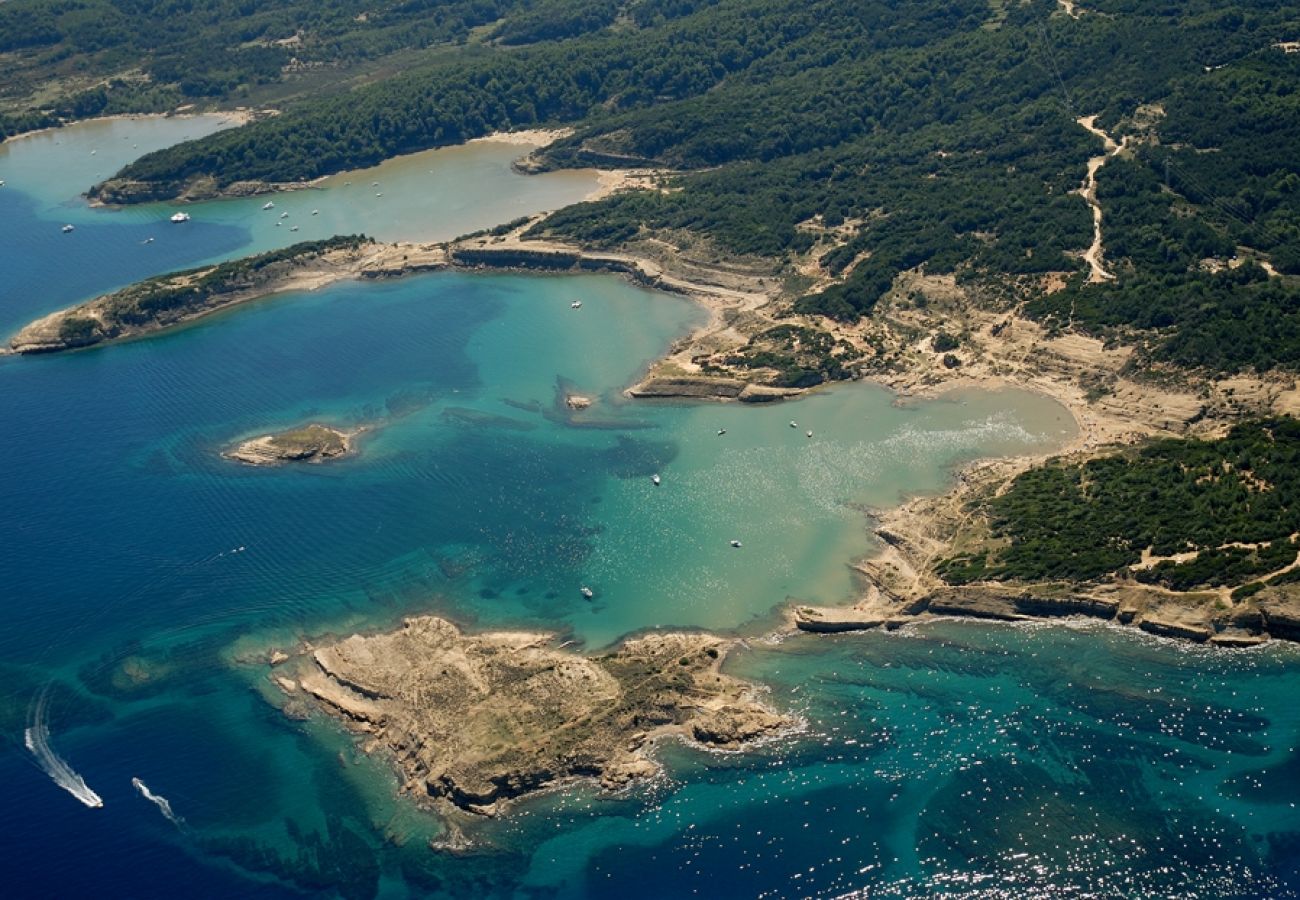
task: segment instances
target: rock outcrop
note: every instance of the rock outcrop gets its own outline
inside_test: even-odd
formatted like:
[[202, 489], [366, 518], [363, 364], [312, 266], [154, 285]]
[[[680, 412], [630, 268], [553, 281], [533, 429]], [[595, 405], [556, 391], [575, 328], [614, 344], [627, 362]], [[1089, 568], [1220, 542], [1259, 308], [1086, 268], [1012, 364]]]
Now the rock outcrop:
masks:
[[572, 778], [592, 777], [610, 790], [655, 773], [659, 767], [643, 753], [654, 738], [671, 733], [714, 747], [734, 748], [789, 724], [786, 718], [763, 707], [751, 686], [718, 671], [728, 642], [707, 634], [653, 634], [627, 641], [617, 649], [591, 658], [554, 649], [549, 635], [519, 632], [466, 635], [445, 619], [409, 618], [397, 632], [370, 636], [356, 635], [298, 657], [277, 669], [277, 683], [288, 692], [295, 684], [354, 731], [369, 735], [365, 749], [390, 753], [403, 777], [406, 789], [421, 796], [443, 799], [463, 810], [492, 815], [503, 802]]
[[353, 450], [352, 440], [360, 431], [343, 431], [318, 424], [312, 424], [280, 433], [261, 436], [241, 443], [223, 454], [226, 458], [252, 465], [274, 465], [287, 462], [320, 463], [347, 455]]

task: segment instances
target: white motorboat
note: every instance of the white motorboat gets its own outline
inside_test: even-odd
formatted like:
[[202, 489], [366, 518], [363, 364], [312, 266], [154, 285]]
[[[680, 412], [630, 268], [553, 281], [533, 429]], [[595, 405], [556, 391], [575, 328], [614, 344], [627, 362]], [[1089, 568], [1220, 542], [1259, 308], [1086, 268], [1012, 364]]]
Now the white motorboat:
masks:
[[652, 483], [657, 486], [661, 484], [661, 479], [659, 474], [654, 474], [652, 477]]
[[742, 548], [742, 541], [735, 539], [730, 540], [730, 546], [734, 548]]
[[570, 309], [580, 309], [582, 305], [582, 300], [573, 300], [570, 305]]
[[274, 209], [275, 205], [272, 201], [268, 201], [263, 205], [262, 210], [269, 210]]
[[65, 224], [61, 229], [63, 233], [69, 233], [75, 230], [73, 224]]
[[594, 591], [585, 585], [580, 588], [580, 592], [585, 599], [590, 600], [594, 597]]
[[190, 221], [191, 217], [188, 213], [182, 211], [174, 213], [170, 218], [170, 221], [174, 223], [181, 223]]

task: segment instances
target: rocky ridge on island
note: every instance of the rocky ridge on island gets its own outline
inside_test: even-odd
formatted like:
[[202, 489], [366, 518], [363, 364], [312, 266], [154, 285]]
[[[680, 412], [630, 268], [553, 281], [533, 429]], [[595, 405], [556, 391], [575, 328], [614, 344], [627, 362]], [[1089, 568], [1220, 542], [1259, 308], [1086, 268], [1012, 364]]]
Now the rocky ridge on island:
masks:
[[315, 423], [281, 432], [259, 436], [242, 442], [221, 454], [228, 459], [251, 465], [274, 465], [289, 462], [321, 463], [348, 455], [354, 451], [353, 439], [365, 429], [357, 429], [346, 431]]
[[309, 703], [338, 719], [363, 738], [366, 752], [388, 754], [401, 774], [404, 791], [473, 813], [493, 815], [512, 799], [577, 778], [593, 778], [612, 791], [660, 771], [647, 752], [657, 738], [674, 735], [710, 748], [734, 749], [793, 724], [760, 702], [757, 688], [719, 671], [730, 642], [704, 633], [653, 633], [627, 640], [616, 648], [590, 657], [553, 647], [553, 635], [522, 632], [467, 634], [443, 618], [408, 618], [397, 632], [355, 636], [306, 650], [277, 666], [273, 679], [287, 696], [286, 713]]

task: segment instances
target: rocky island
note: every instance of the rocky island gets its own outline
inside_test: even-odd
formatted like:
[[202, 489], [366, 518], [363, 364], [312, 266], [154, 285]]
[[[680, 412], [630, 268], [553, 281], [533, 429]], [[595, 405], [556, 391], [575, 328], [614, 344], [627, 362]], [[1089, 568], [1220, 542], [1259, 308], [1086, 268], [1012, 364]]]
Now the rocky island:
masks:
[[314, 423], [305, 426], [244, 441], [223, 453], [226, 458], [251, 465], [273, 465], [288, 462], [320, 463], [345, 456], [353, 452], [353, 439], [365, 429], [345, 431]]
[[294, 700], [311, 702], [365, 737], [364, 749], [391, 755], [408, 793], [443, 800], [461, 810], [490, 815], [511, 799], [579, 777], [596, 778], [605, 789], [616, 789], [659, 770], [646, 751], [657, 738], [674, 735], [714, 748], [731, 749], [790, 725], [791, 720], [766, 708], [751, 685], [719, 672], [729, 642], [703, 633], [654, 633], [630, 639], [615, 649], [590, 657], [554, 648], [552, 635], [521, 632], [466, 634], [444, 618], [410, 617], [396, 632], [367, 636], [357, 635], [305, 651], [276, 667], [275, 682]]

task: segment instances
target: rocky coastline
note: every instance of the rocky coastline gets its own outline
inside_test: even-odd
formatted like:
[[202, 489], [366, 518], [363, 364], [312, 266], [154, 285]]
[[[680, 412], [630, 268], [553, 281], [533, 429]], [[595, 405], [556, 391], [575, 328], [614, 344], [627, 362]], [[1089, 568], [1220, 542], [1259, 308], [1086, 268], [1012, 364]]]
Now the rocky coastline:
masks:
[[355, 438], [366, 429], [342, 430], [315, 423], [307, 425], [246, 440], [223, 452], [222, 456], [230, 460], [254, 466], [266, 466], [293, 463], [319, 464], [355, 453]]
[[555, 648], [553, 635], [522, 632], [466, 633], [440, 617], [407, 618], [398, 631], [357, 636], [277, 655], [270, 677], [284, 695], [285, 712], [299, 715], [305, 708], [323, 711], [359, 737], [364, 751], [390, 759], [402, 777], [403, 791], [426, 802], [480, 815], [497, 815], [514, 799], [580, 778], [596, 780], [605, 790], [617, 790], [660, 771], [650, 752], [656, 741], [672, 735], [707, 748], [736, 749], [793, 725], [792, 719], [766, 708], [755, 687], [719, 671], [731, 642], [704, 633], [653, 633], [629, 639], [614, 649], [588, 656]]

